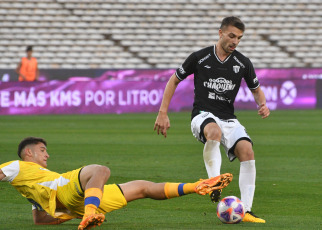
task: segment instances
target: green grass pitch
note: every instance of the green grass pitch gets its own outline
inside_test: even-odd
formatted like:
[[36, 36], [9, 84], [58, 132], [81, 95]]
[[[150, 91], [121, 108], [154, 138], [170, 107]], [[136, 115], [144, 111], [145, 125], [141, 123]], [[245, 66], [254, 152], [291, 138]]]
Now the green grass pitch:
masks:
[[[268, 119], [262, 120], [255, 111], [237, 111], [237, 116], [253, 140], [256, 160], [257, 177], [253, 211], [266, 220], [266, 224], [243, 223], [236, 225], [224, 225], [216, 218], [216, 205], [212, 204], [208, 196], [191, 195], [164, 201], [156, 201], [148, 199], [131, 202], [125, 208], [106, 214], [107, 222], [97, 229], [322, 229], [321, 192], [322, 114], [322, 110], [311, 110], [303, 111], [294, 110], [290, 111], [273, 111]], [[143, 179], [159, 182], [192, 182], [207, 176], [202, 157], [203, 145], [194, 139], [190, 130], [190, 112], [170, 113], [171, 128], [167, 138], [157, 136], [153, 129], [156, 114], [89, 115], [8, 116], [0, 116], [0, 163], [18, 159], [16, 152], [19, 141], [26, 136], [43, 136], [48, 142], [48, 151], [50, 155], [48, 169], [62, 173], [84, 165], [96, 163], [108, 166], [111, 170], [110, 183], [120, 183], [132, 180]], [[30, 204], [8, 183], [0, 183], [0, 229], [76, 229], [80, 220], [73, 220], [57, 226], [33, 226]], [[223, 197], [230, 195], [240, 196], [238, 186], [239, 160], [230, 163], [223, 152], [222, 172], [230, 172], [234, 174], [234, 180], [223, 192]]]

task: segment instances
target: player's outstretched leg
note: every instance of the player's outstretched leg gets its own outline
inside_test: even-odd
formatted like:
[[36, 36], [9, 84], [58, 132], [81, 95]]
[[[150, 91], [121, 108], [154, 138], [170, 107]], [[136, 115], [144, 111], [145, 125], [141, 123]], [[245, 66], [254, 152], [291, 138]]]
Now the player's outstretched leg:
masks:
[[211, 192], [216, 190], [220, 190], [224, 188], [232, 181], [233, 177], [233, 175], [229, 173], [224, 173], [226, 174], [222, 174], [216, 177], [208, 178], [210, 179], [201, 180], [199, 184], [195, 187], [195, 192], [201, 195], [209, 194]]
[[209, 194], [212, 191], [226, 187], [232, 179], [232, 174], [227, 173], [216, 177], [198, 181], [193, 183], [156, 183], [148, 181], [139, 180], [137, 181], [133, 181], [122, 184], [119, 185], [123, 192], [125, 198], [128, 202], [144, 198], [149, 198], [159, 200], [174, 198], [193, 193], [197, 193], [201, 195]]

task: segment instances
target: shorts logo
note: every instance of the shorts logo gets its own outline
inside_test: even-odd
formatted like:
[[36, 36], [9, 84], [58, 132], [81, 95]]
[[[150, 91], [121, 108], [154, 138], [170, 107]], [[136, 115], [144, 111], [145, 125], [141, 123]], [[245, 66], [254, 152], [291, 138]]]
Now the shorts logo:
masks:
[[234, 66], [233, 67], [233, 71], [236, 73], [238, 73], [240, 69], [240, 66], [236, 65]]
[[209, 114], [209, 112], [207, 112], [201, 116], [203, 117], [201, 118], [204, 118], [208, 116]]
[[179, 72], [183, 75], [186, 73], [183, 67], [181, 66], [183, 65], [181, 65], [178, 70], [179, 70]]

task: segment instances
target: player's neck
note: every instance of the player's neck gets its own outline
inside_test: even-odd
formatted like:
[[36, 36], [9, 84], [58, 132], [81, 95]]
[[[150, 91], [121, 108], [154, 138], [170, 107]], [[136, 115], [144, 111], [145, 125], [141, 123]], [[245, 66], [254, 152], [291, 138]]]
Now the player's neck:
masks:
[[225, 52], [221, 46], [220, 42], [219, 44], [218, 42], [215, 46], [215, 53], [220, 60], [223, 61], [231, 54], [226, 52]]
[[25, 159], [21, 159], [23, 160], [21, 161], [33, 163], [38, 165], [42, 167], [43, 168], [47, 168], [47, 167], [40, 164], [31, 158], [26, 157]]

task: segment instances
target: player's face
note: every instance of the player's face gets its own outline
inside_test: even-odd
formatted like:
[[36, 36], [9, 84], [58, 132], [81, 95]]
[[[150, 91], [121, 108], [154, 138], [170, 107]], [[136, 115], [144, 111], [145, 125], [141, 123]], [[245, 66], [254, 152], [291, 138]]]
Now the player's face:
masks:
[[32, 146], [30, 149], [32, 153], [33, 161], [41, 166], [46, 168], [47, 166], [47, 161], [49, 157], [49, 154], [47, 153], [47, 149], [45, 145], [43, 143], [39, 143], [37, 144]]
[[243, 35], [243, 31], [242, 31], [237, 28], [233, 26], [228, 26], [224, 28], [219, 30], [219, 34], [220, 38], [219, 43], [224, 52], [228, 54], [232, 53], [235, 50], [239, 43]]
[[32, 51], [27, 51], [27, 57], [30, 58], [32, 57]]

